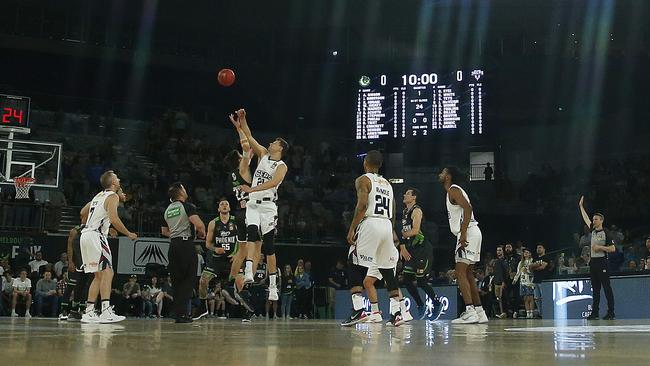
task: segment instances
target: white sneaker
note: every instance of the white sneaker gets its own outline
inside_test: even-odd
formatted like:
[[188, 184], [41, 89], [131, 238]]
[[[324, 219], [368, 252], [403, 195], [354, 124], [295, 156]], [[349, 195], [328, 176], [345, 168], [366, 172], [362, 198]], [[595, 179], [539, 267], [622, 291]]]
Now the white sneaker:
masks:
[[102, 311], [101, 315], [99, 315], [99, 322], [103, 324], [110, 323], [114, 323], [122, 321], [126, 319], [126, 317], [124, 316], [118, 315], [113, 312], [113, 306], [111, 306], [106, 309]]
[[479, 317], [476, 311], [477, 310], [471, 309], [473, 310], [466, 310], [466, 311], [462, 313], [460, 317], [451, 321], [452, 324], [475, 324], [479, 322]]
[[402, 314], [402, 319], [404, 323], [408, 322], [414, 319], [409, 310], [405, 310], [401, 312]]
[[366, 323], [382, 323], [383, 321], [382, 314], [381, 316], [381, 311], [377, 311], [379, 312], [374, 312], [367, 318]]
[[244, 284], [250, 284], [254, 282], [254, 279], [252, 271], [250, 272], [245, 271], [244, 278]]
[[67, 321], [68, 317], [68, 315], [64, 313], [61, 313], [58, 318], [59, 321]]
[[19, 315], [14, 311], [12, 311], [11, 316], [12, 317], [18, 317]]
[[269, 295], [268, 300], [271, 301], [278, 301], [279, 299], [278, 291], [277, 287], [269, 287]]
[[26, 319], [32, 318], [32, 316], [29, 311], [26, 311], [25, 316]]
[[478, 322], [480, 324], [484, 324], [489, 322], [489, 320], [484, 310], [478, 310], [477, 313], [479, 319]]
[[100, 320], [98, 315], [94, 310], [90, 312], [86, 312], [82, 315], [81, 322], [84, 323], [100, 323]]

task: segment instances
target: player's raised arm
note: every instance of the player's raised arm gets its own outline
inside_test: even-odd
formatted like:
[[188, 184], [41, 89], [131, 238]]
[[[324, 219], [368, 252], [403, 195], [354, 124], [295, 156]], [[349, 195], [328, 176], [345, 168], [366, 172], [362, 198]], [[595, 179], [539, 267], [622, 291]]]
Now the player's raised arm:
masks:
[[[239, 122], [240, 126], [246, 137], [251, 147], [253, 152], [260, 158], [268, 154], [268, 150], [263, 146], [256, 141], [253, 137], [250, 129], [247, 123], [246, 114], [245, 109], [241, 109], [236, 112], [237, 116], [237, 122]], [[231, 115], [231, 122], [234, 118]]]
[[117, 210], [119, 199], [118, 195], [112, 195], [105, 199], [105, 207], [109, 217], [110, 221], [117, 231], [129, 237], [129, 239], [134, 240], [137, 238], [137, 234], [130, 232], [125, 226], [119, 217]]
[[250, 167], [251, 157], [253, 152], [248, 139], [240, 124], [237, 130], [239, 137], [242, 150], [242, 157], [239, 164], [238, 169], [239, 173], [247, 182], [252, 183], [252, 175], [250, 171]]
[[579, 207], [583, 220], [588, 227], [591, 228], [592, 223], [590, 218], [585, 209], [584, 208], [584, 196], [581, 196], [580, 200], [579, 201]]
[[347, 238], [349, 245], [355, 245], [354, 238], [356, 229], [364, 217], [366, 211], [368, 207], [368, 197], [371, 187], [371, 182], [366, 176], [362, 176], [356, 179], [355, 184], [357, 195], [357, 201], [354, 216], [350, 226]]

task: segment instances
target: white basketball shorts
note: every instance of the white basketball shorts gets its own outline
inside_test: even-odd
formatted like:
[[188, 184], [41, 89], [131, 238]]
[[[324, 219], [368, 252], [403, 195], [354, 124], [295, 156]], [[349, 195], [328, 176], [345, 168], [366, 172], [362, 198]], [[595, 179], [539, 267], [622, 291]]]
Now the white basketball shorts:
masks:
[[465, 263], [471, 265], [480, 262], [480, 256], [482, 241], [482, 234], [480, 228], [477, 226], [468, 227], [467, 234], [467, 245], [464, 250], [459, 253], [458, 248], [459, 250], [460, 246], [458, 242], [460, 238], [460, 234], [457, 235], [457, 243], [455, 249], [455, 263]]
[[367, 268], [390, 269], [396, 268], [399, 255], [393, 243], [392, 222], [389, 220], [381, 218], [368, 217], [359, 224], [356, 231], [355, 239], [355, 244], [350, 250], [353, 263]]
[[107, 268], [112, 268], [112, 254], [106, 236], [96, 231], [89, 231], [81, 233], [80, 242], [80, 246], [83, 265], [83, 269], [85, 273], [92, 273], [99, 272]]
[[264, 235], [276, 229], [278, 212], [276, 203], [271, 201], [262, 201], [260, 204], [251, 200], [247, 203], [246, 212], [246, 226], [255, 225], [260, 229], [261, 235]]

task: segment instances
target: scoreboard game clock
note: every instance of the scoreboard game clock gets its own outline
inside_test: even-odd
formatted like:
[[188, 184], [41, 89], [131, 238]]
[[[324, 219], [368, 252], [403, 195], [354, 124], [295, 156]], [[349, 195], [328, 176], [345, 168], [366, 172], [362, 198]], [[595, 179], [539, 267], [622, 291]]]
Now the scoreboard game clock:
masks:
[[0, 94], [0, 128], [15, 129], [29, 129], [30, 98], [29, 97]]
[[423, 73], [364, 75], [359, 77], [358, 82], [356, 118], [356, 140], [363, 141], [394, 140], [416, 137], [426, 138], [436, 136], [444, 130], [455, 130], [460, 133], [477, 136], [483, 135], [486, 131], [484, 118], [485, 72], [479, 68], [445, 73], [427, 72]]

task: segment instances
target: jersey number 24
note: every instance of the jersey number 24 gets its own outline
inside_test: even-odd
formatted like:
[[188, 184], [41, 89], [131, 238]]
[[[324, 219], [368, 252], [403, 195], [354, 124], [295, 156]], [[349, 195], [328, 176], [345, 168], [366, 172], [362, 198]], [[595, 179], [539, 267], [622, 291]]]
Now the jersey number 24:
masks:
[[390, 218], [390, 211], [391, 199], [385, 196], [380, 195], [376, 195], [375, 198], [375, 214], [378, 215], [386, 216], [386, 217]]

